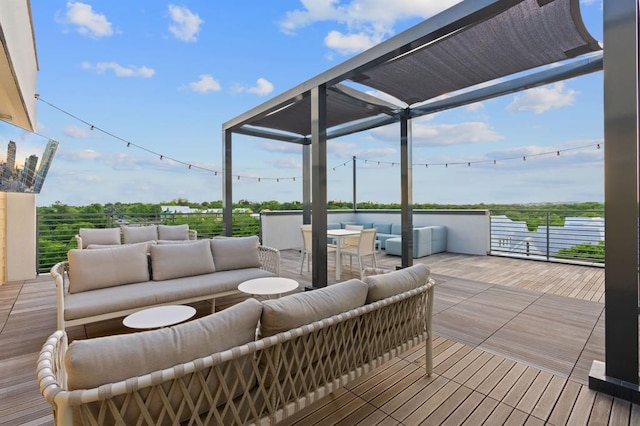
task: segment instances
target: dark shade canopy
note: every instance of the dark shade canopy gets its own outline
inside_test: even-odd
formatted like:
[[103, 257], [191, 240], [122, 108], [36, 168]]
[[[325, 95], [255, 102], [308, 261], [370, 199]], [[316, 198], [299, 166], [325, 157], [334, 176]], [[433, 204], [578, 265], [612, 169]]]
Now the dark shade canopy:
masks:
[[[465, 1], [287, 92], [224, 125], [224, 129], [260, 136], [259, 128], [277, 130], [307, 138], [311, 133], [311, 104], [308, 91], [319, 84], [327, 84], [327, 129], [382, 115], [380, 119], [371, 123], [387, 123], [400, 120], [400, 116], [407, 106], [429, 101], [439, 96], [485, 83], [500, 84], [502, 79], [514, 78], [518, 73], [567, 60], [602, 49], [597, 41], [588, 34], [581, 19], [578, 0], [506, 0], [502, 1]], [[340, 84], [348, 81], [355, 82], [372, 88], [371, 93], [378, 91], [398, 99], [397, 105], [383, 101], [377, 97]], [[272, 139], [274, 133], [265, 131], [262, 136]], [[463, 15], [474, 7], [480, 7], [473, 14]], [[245, 125], [253, 129], [242, 130]], [[459, 18], [446, 21], [460, 14]]]

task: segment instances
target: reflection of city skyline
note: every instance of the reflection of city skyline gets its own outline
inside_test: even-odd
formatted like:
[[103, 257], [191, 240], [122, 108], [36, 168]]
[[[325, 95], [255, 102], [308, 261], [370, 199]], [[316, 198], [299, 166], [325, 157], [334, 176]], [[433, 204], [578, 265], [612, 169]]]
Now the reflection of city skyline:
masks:
[[26, 158], [21, 169], [16, 163], [17, 145], [14, 141], [9, 141], [7, 149], [7, 154], [6, 161], [0, 163], [0, 191], [13, 192], [26, 192], [39, 193], [41, 190], [58, 146], [58, 141], [50, 140], [45, 148], [42, 159], [38, 167], [38, 155], [32, 154]]

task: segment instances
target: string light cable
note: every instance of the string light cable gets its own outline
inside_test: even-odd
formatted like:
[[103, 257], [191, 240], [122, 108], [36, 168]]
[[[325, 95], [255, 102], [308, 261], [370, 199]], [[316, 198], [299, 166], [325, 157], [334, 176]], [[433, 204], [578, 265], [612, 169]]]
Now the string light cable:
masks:
[[[92, 131], [97, 131], [125, 143], [127, 148], [133, 147], [158, 157], [161, 160], [166, 159], [185, 166], [190, 170], [194, 169], [212, 173], [216, 176], [222, 172], [170, 157], [130, 141], [97, 126], [45, 100], [38, 93], [34, 97], [39, 101], [60, 112], [86, 125]], [[553, 155], [560, 156], [562, 152], [577, 150], [581, 150], [594, 147], [600, 149], [604, 142], [598, 142], [579, 146], [525, 155], [521, 155], [496, 159], [492, 159], [469, 161], [456, 161], [440, 163], [413, 163], [412, 166], [419, 166], [427, 168], [437, 166], [443, 166], [446, 168], [453, 166], [465, 165], [469, 168], [472, 164], [489, 163], [497, 164], [501, 162], [515, 160], [527, 161], [527, 158], [549, 155]], [[238, 180], [243, 179], [251, 179], [258, 182], [267, 181], [275, 181], [277, 182], [290, 180], [295, 182], [298, 177], [272, 177], [252, 176], [235, 174], [231, 176]], [[392, 167], [400, 165], [399, 161], [390, 161], [367, 159], [358, 159], [366, 164], [383, 165], [388, 165]], [[342, 167], [346, 167], [352, 163], [354, 159], [351, 159], [330, 168], [334, 171]], [[33, 133], [44, 138], [51, 139], [41, 134], [35, 132]]]

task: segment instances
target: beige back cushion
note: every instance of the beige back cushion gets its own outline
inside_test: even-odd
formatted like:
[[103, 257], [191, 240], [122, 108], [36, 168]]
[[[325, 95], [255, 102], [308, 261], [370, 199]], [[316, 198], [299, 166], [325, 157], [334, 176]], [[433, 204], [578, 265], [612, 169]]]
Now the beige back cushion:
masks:
[[200, 275], [214, 272], [216, 270], [208, 241], [204, 240], [203, 241], [193, 242], [189, 244], [173, 244], [153, 245], [150, 252], [153, 280], [158, 281], [189, 276]]
[[69, 293], [76, 293], [100, 288], [109, 287], [132, 283], [148, 281], [149, 275], [146, 244], [133, 244], [116, 246], [94, 250], [85, 250], [73, 249], [68, 252], [69, 270]]
[[120, 228], [101, 228], [97, 229], [89, 228], [79, 228], [79, 234], [82, 239], [82, 244], [85, 249], [89, 244], [111, 245], [117, 245], [121, 244], [120, 232]]
[[92, 388], [161, 370], [254, 341], [256, 328], [261, 312], [261, 304], [254, 299], [250, 299], [211, 315], [182, 324], [157, 330], [74, 341], [70, 344], [65, 356], [65, 363], [69, 390]]
[[185, 224], [181, 225], [158, 225], [158, 239], [163, 240], [187, 240], [189, 236], [189, 226]]
[[365, 303], [368, 286], [363, 282], [356, 279], [335, 284], [316, 290], [286, 296], [276, 300], [270, 300], [263, 302], [263, 308], [260, 326], [261, 336], [266, 337], [270, 336], [348, 311], [361, 306]]
[[230, 270], [248, 268], [259, 268], [261, 265], [258, 253], [259, 240], [257, 236], [252, 236], [248, 237], [228, 238], [215, 238], [210, 240], [212, 254], [216, 267], [218, 271]]
[[153, 241], [158, 239], [158, 233], [156, 225], [151, 225], [149, 226], [127, 226], [122, 228], [123, 238], [125, 244]]
[[366, 302], [371, 303], [414, 289], [426, 284], [429, 278], [430, 272], [429, 267], [423, 264], [417, 264], [410, 267], [384, 274], [364, 277], [363, 281], [368, 284], [369, 289]]

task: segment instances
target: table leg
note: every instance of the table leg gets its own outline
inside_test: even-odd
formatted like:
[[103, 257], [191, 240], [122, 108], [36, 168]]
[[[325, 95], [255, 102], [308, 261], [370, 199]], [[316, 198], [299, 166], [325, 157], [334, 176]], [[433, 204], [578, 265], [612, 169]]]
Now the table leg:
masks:
[[337, 237], [339, 238], [336, 238], [336, 262], [335, 260], [336, 266], [336, 281], [339, 281], [341, 278], [341, 246], [342, 238]]

